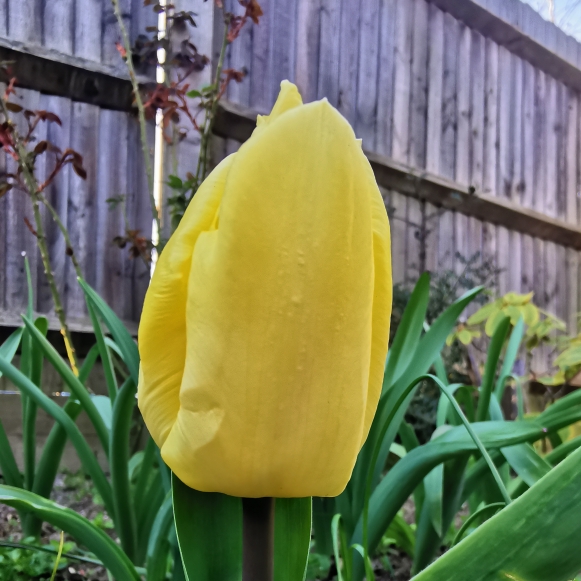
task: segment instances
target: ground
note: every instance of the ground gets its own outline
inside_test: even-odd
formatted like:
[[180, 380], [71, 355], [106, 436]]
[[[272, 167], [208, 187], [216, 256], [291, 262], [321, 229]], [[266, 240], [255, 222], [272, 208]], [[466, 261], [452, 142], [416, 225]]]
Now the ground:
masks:
[[[113, 537], [112, 524], [96, 498], [90, 481], [81, 474], [63, 473], [57, 477], [51, 498], [58, 503], [68, 507], [92, 521]], [[52, 554], [9, 549], [0, 547], [0, 580], [5, 581], [49, 581], [55, 558]], [[393, 571], [386, 571], [385, 562], [378, 559], [373, 562], [377, 581], [409, 581], [412, 560], [403, 552], [396, 548], [389, 548], [388, 555]], [[109, 581], [105, 569], [93, 565], [67, 560], [62, 562], [55, 581]], [[0, 503], [0, 539], [18, 543], [23, 542], [18, 513], [12, 508]], [[336, 568], [327, 559], [326, 562], [309, 567], [311, 574], [307, 578], [312, 581], [316, 579], [330, 581], [336, 578]], [[45, 522], [42, 529], [41, 544], [52, 542], [57, 548], [61, 532]], [[410, 499], [404, 507], [404, 518], [409, 522], [413, 522], [414, 516], [413, 504]], [[72, 544], [64, 548], [77, 555], [79, 550], [71, 537], [65, 537], [66, 542]], [[22, 571], [15, 570], [15, 562]]]
[[[111, 533], [111, 522], [104, 513], [102, 506], [94, 502], [91, 483], [79, 474], [65, 474], [58, 475], [51, 498], [58, 503], [68, 507], [97, 524], [107, 532]], [[5, 581], [49, 581], [55, 558], [52, 554], [31, 551], [15, 550], [0, 547], [0, 580]], [[54, 581], [108, 581], [107, 573], [103, 568], [70, 560], [64, 560]], [[15, 542], [23, 542], [17, 510], [0, 503], [0, 539]], [[57, 548], [61, 533], [49, 524], [44, 523], [41, 536], [41, 543], [46, 544], [52, 541]], [[65, 543], [73, 543], [72, 547], [65, 545], [65, 549], [75, 553], [79, 552], [72, 538], [65, 536]]]

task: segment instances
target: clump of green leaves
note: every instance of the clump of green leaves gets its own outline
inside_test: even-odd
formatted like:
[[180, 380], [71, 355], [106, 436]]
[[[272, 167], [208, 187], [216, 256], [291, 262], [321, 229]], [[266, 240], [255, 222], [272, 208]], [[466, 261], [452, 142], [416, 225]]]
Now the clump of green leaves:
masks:
[[[5, 581], [29, 581], [33, 579], [37, 581], [48, 581], [51, 577], [56, 557], [55, 553], [59, 548], [59, 541], [52, 540], [42, 546], [33, 538], [27, 538], [22, 541], [22, 545], [29, 545], [31, 549], [5, 546], [0, 546], [0, 580]], [[74, 542], [68, 541], [63, 544], [63, 553], [71, 553], [77, 548]], [[58, 571], [63, 569], [70, 563], [62, 556], [58, 564]], [[32, 549], [36, 546], [50, 551]]]

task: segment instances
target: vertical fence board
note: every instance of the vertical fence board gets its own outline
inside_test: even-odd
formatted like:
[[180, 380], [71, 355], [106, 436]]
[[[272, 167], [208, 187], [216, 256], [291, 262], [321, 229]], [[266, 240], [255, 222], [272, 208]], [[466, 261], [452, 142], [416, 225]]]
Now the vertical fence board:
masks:
[[379, 27], [380, 5], [379, 0], [361, 0], [361, 8], [359, 61], [357, 81], [358, 85], [357, 98], [357, 112], [354, 127], [357, 136], [363, 140], [363, 146], [371, 151], [375, 149], [376, 124], [377, 120], [377, 101], [379, 42]]
[[[273, 29], [272, 58], [272, 83], [270, 99], [273, 103], [277, 98], [281, 81], [288, 79], [298, 78], [298, 70], [295, 74], [295, 54], [294, 50], [295, 44], [295, 38], [297, 23], [297, 0], [275, 0], [269, 8], [273, 13], [272, 25]], [[317, 98], [318, 72], [318, 63], [313, 61], [318, 58], [318, 29], [313, 30], [309, 28], [308, 47], [305, 57], [309, 60], [307, 64], [309, 72], [309, 87], [304, 96], [305, 100], [311, 100]], [[314, 6], [315, 10], [320, 11], [319, 1]], [[299, 48], [298, 56], [304, 54]], [[307, 26], [312, 27], [313, 23], [309, 22]], [[251, 25], [247, 25], [249, 29]]]
[[[319, 48], [320, 6], [320, 0], [296, 0], [298, 4], [297, 17], [297, 27], [296, 62], [295, 79], [303, 98], [307, 102], [315, 100], [317, 96], [318, 78]], [[280, 40], [277, 37], [274, 45]], [[291, 7], [293, 2], [287, 2]]]
[[391, 218], [392, 244], [392, 266], [394, 283], [401, 283], [405, 281], [407, 260], [406, 251], [406, 222], [407, 218], [406, 197], [394, 191], [390, 191], [389, 201], [392, 209]]
[[435, 272], [438, 267], [438, 230], [439, 216], [440, 212], [438, 208], [429, 203], [426, 203], [425, 210], [427, 233], [426, 246], [426, 270], [430, 272]]
[[442, 112], [442, 130], [440, 174], [451, 179], [455, 179], [455, 163], [457, 128], [458, 119], [457, 114], [457, 84], [459, 41], [459, 23], [448, 14], [444, 14], [444, 68]]
[[426, 124], [428, 79], [428, 37], [426, 33], [428, 26], [428, 4], [423, 0], [415, 0], [413, 39], [412, 72], [412, 85], [410, 126], [409, 163], [415, 167], [422, 168], [426, 167], [426, 137], [427, 131]]
[[103, 3], [101, 0], [75, 0], [75, 24], [74, 47], [74, 55], [97, 62], [101, 62], [102, 56], [101, 35], [103, 14], [104, 16]]
[[406, 282], [413, 285], [421, 273], [425, 268], [425, 243], [421, 240], [423, 219], [423, 203], [416, 199], [412, 198], [407, 198], [407, 214], [406, 243], [407, 249], [406, 272]]
[[523, 206], [530, 208], [534, 207], [534, 187], [535, 165], [534, 152], [535, 130], [534, 119], [535, 121], [535, 70], [529, 63], [523, 62], [523, 123], [522, 130], [523, 164], [522, 191], [520, 200]]
[[392, 156], [397, 160], [408, 164], [409, 158], [410, 107], [411, 81], [412, 42], [413, 36], [413, 13], [414, 3], [407, 0], [398, 0], [396, 20], [396, 41], [395, 54], [393, 135]]
[[320, 49], [319, 53], [318, 98], [327, 97], [330, 103], [336, 107], [339, 101], [339, 82], [340, 36], [341, 12], [341, 3], [331, 0], [322, 0], [322, 4], [320, 18]]
[[42, 19], [43, 13], [42, 0], [7, 0], [8, 24], [8, 28], [7, 32], [11, 39], [26, 43], [42, 45], [43, 27]]
[[426, 167], [428, 171], [438, 174], [440, 170], [440, 150], [442, 126], [443, 67], [444, 57], [444, 14], [432, 4], [429, 4], [429, 31], [428, 80], [427, 138], [426, 153]]
[[393, 136], [394, 82], [393, 84], [395, 60], [395, 17], [397, 0], [384, 0], [381, 4], [380, 51], [380, 65], [378, 75], [377, 133], [376, 138], [376, 149], [379, 154], [390, 155]]
[[484, 110], [485, 88], [485, 40], [479, 33], [472, 31], [472, 36], [470, 62], [470, 77], [467, 81], [469, 85], [471, 97], [470, 108], [471, 108], [469, 120], [470, 126], [469, 144], [470, 166], [470, 184], [478, 191], [482, 191], [483, 187], [484, 141]]
[[470, 142], [470, 125], [471, 109], [470, 94], [471, 84], [470, 80], [471, 68], [471, 44], [472, 38], [470, 29], [464, 25], [460, 25], [459, 37], [457, 96], [457, 131], [455, 161], [455, 180], [462, 185], [469, 185], [470, 179], [470, 149], [468, 145]]
[[73, 18], [74, 16], [74, 0], [66, 0], [50, 1], [44, 3], [43, 11], [44, 33], [44, 45], [49, 48], [54, 49], [65, 54], [73, 54], [74, 42], [73, 28], [74, 24]]
[[341, 20], [340, 44], [339, 89], [338, 109], [352, 125], [355, 120], [357, 95], [357, 71], [359, 56], [359, 44], [360, 0], [353, 0], [352, 2], [342, 3]]
[[[7, 255], [7, 226], [10, 191], [8, 193], [0, 197], [0, 310], [6, 310], [6, 284], [8, 272]], [[6, 155], [4, 151], [0, 151], [0, 172], [6, 172]]]
[[[69, 193], [67, 211], [67, 224], [74, 253], [81, 266], [83, 275], [89, 284], [95, 285], [95, 249], [93, 242], [95, 235], [95, 206], [97, 178], [97, 145], [99, 137], [99, 109], [95, 106], [73, 102], [71, 124], [74, 129], [71, 135], [71, 148], [83, 153], [83, 165], [87, 173], [87, 179], [83, 180], [72, 171], [69, 175]], [[72, 317], [82, 317], [86, 315], [86, 309], [83, 292], [76, 280], [76, 273], [70, 260], [67, 260], [65, 268], [67, 294], [67, 314]]]
[[[238, 38], [229, 46], [227, 55], [228, 61], [228, 68], [250, 72], [252, 53], [252, 44], [254, 32], [254, 27], [247, 24], [242, 30]], [[241, 83], [230, 82], [227, 91], [228, 99], [234, 102], [247, 107], [251, 106], [250, 91], [250, 87], [252, 76], [247, 74]], [[241, 13], [243, 9], [240, 4], [230, 2], [226, 9], [235, 13]]]
[[497, 124], [498, 104], [497, 100], [498, 90], [498, 55], [499, 47], [487, 38], [485, 42], [486, 52], [485, 95], [485, 115], [484, 138], [484, 171], [483, 186], [484, 192], [494, 195], [497, 194], [496, 186], [497, 166]]

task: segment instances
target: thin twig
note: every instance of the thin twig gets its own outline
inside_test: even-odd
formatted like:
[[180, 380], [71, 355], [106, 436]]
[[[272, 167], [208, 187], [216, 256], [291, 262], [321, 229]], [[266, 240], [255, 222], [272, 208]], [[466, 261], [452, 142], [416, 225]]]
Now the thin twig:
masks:
[[83, 274], [75, 254], [68, 230], [61, 220], [60, 217], [55, 209], [45, 196], [40, 192], [37, 197], [40, 201], [48, 210], [64, 238], [67, 251], [67, 255], [69, 255], [77, 276], [79, 278], [83, 279]]
[[153, 170], [149, 153], [149, 148], [147, 136], [147, 124], [144, 105], [141, 97], [139, 85], [133, 63], [133, 56], [130, 41], [124, 21], [120, 10], [119, 0], [111, 0], [122, 38], [124, 53], [123, 57], [125, 61], [131, 82], [139, 119], [141, 143], [148, 183], [151, 208], [153, 218], [156, 223], [157, 229], [161, 234], [161, 223], [160, 214], [155, 201], [154, 192], [154, 183]]
[[210, 106], [206, 111], [201, 133], [200, 150], [196, 174], [196, 185], [199, 186], [206, 176], [208, 161], [208, 152], [214, 123], [218, 104], [221, 96], [220, 84], [224, 63], [226, 51], [229, 43], [228, 36], [229, 20], [225, 17], [224, 24], [224, 34], [219, 58], [214, 79], [214, 89], [215, 93]]
[[[53, 300], [55, 312], [59, 322], [69, 361], [73, 372], [78, 376], [78, 367], [72, 338], [66, 321], [66, 317], [50, 260], [50, 257], [40, 211], [40, 202], [37, 181], [28, 161], [29, 154], [18, 132], [15, 127], [12, 135], [25, 183], [31, 197], [37, 242], [47, 280]], [[11, 122], [4, 96], [0, 100], [0, 108], [7, 122]]]

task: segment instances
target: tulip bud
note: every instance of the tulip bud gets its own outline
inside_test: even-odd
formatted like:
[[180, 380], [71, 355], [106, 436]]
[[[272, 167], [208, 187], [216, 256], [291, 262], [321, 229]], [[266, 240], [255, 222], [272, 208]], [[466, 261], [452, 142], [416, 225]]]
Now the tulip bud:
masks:
[[138, 398], [143, 417], [168, 466], [190, 488], [242, 497], [281, 497], [338, 496], [346, 486], [359, 451], [368, 434], [380, 394], [389, 333], [392, 290], [389, 226], [386, 211], [370, 166], [348, 122], [325, 100], [304, 105], [295, 85], [285, 82], [270, 116], [259, 117], [256, 130], [239, 151], [223, 160], [203, 183], [160, 258], [146, 296], [139, 333], [141, 364]]

